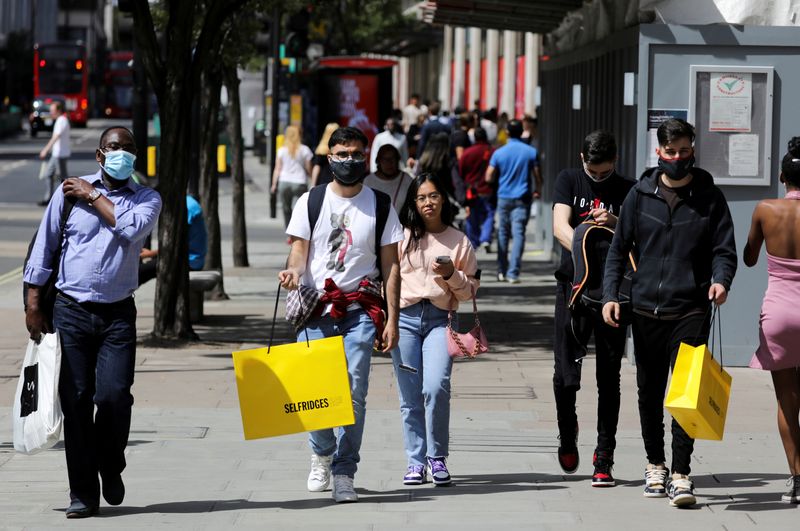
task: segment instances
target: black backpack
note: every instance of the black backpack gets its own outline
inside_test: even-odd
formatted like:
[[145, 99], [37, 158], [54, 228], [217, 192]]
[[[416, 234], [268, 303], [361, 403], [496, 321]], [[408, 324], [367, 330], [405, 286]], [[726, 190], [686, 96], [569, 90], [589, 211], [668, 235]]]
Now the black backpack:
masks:
[[[57, 293], [55, 286], [58, 276], [66, 222], [76, 202], [74, 198], [65, 198], [60, 218], [59, 238], [57, 247], [53, 255], [51, 266], [51, 274], [43, 286], [40, 286], [39, 305], [40, 310], [44, 312], [50, 330], [54, 331], [53, 320], [53, 310]], [[38, 228], [29, 245], [24, 262], [23, 270], [26, 269], [38, 232]], [[27, 299], [29, 284], [23, 281], [22, 291], [23, 297], [23, 307], [27, 312]]]
[[[382, 279], [380, 244], [391, 206], [391, 198], [386, 194], [377, 190], [371, 189], [375, 195], [376, 203], [376, 218], [375, 245], [376, 263], [378, 271], [378, 280]], [[327, 184], [323, 184], [314, 187], [309, 191], [309, 195], [307, 208], [310, 231], [312, 235], [320, 213], [326, 192]]]
[[[572, 244], [572, 258], [574, 269], [574, 274], [568, 306], [571, 312], [573, 333], [580, 344], [585, 345], [591, 333], [588, 317], [591, 312], [598, 312], [602, 311], [603, 279], [606, 259], [615, 231], [607, 226], [599, 225], [592, 221], [585, 221], [575, 228]], [[626, 322], [630, 314], [630, 292], [633, 273], [637, 270], [633, 254], [629, 254], [629, 261], [620, 286], [619, 301], [621, 309], [622, 323]]]

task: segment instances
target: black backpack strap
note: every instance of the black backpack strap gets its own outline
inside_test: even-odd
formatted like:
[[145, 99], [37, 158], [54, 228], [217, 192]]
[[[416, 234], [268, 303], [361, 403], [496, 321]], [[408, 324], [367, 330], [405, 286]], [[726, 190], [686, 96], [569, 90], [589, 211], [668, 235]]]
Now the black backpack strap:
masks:
[[309, 192], [308, 202], [307, 205], [307, 209], [310, 232], [309, 241], [311, 240], [315, 226], [318, 220], [322, 207], [325, 195], [327, 184], [323, 184], [313, 187]]
[[376, 263], [378, 270], [378, 278], [382, 280], [381, 247], [382, 236], [388, 219], [389, 212], [391, 205], [391, 198], [385, 193], [373, 189], [376, 201], [376, 219], [375, 242]]

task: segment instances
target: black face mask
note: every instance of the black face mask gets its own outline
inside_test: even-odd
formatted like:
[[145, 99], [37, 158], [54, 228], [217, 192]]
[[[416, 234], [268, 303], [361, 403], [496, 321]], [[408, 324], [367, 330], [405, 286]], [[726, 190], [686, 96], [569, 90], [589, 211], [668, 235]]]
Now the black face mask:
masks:
[[343, 186], [354, 186], [361, 182], [366, 176], [366, 161], [357, 161], [350, 159], [343, 161], [329, 161], [330, 169], [335, 179]]
[[658, 168], [672, 180], [681, 180], [688, 174], [690, 169], [693, 167], [695, 160], [694, 153], [690, 156], [685, 158], [671, 159], [669, 160], [659, 157], [658, 162]]

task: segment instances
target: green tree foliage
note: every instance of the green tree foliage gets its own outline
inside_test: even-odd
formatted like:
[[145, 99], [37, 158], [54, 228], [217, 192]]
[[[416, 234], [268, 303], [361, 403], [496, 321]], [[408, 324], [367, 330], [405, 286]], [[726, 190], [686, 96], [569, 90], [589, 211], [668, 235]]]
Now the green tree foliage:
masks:
[[320, 0], [313, 2], [312, 33], [318, 28], [323, 32], [326, 55], [352, 55], [372, 51], [376, 45], [388, 37], [410, 31], [417, 25], [416, 21], [403, 16], [401, 2], [394, 0]]

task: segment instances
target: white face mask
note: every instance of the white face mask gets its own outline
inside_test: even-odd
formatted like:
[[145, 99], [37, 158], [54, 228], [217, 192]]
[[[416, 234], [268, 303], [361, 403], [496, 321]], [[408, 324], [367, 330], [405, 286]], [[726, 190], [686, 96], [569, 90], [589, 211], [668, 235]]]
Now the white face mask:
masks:
[[598, 173], [593, 176], [588, 169], [588, 165], [584, 162], [583, 164], [584, 173], [591, 179], [595, 182], [598, 183], [602, 182], [609, 178], [615, 171], [615, 167], [613, 167], [609, 170], [601, 174]]

